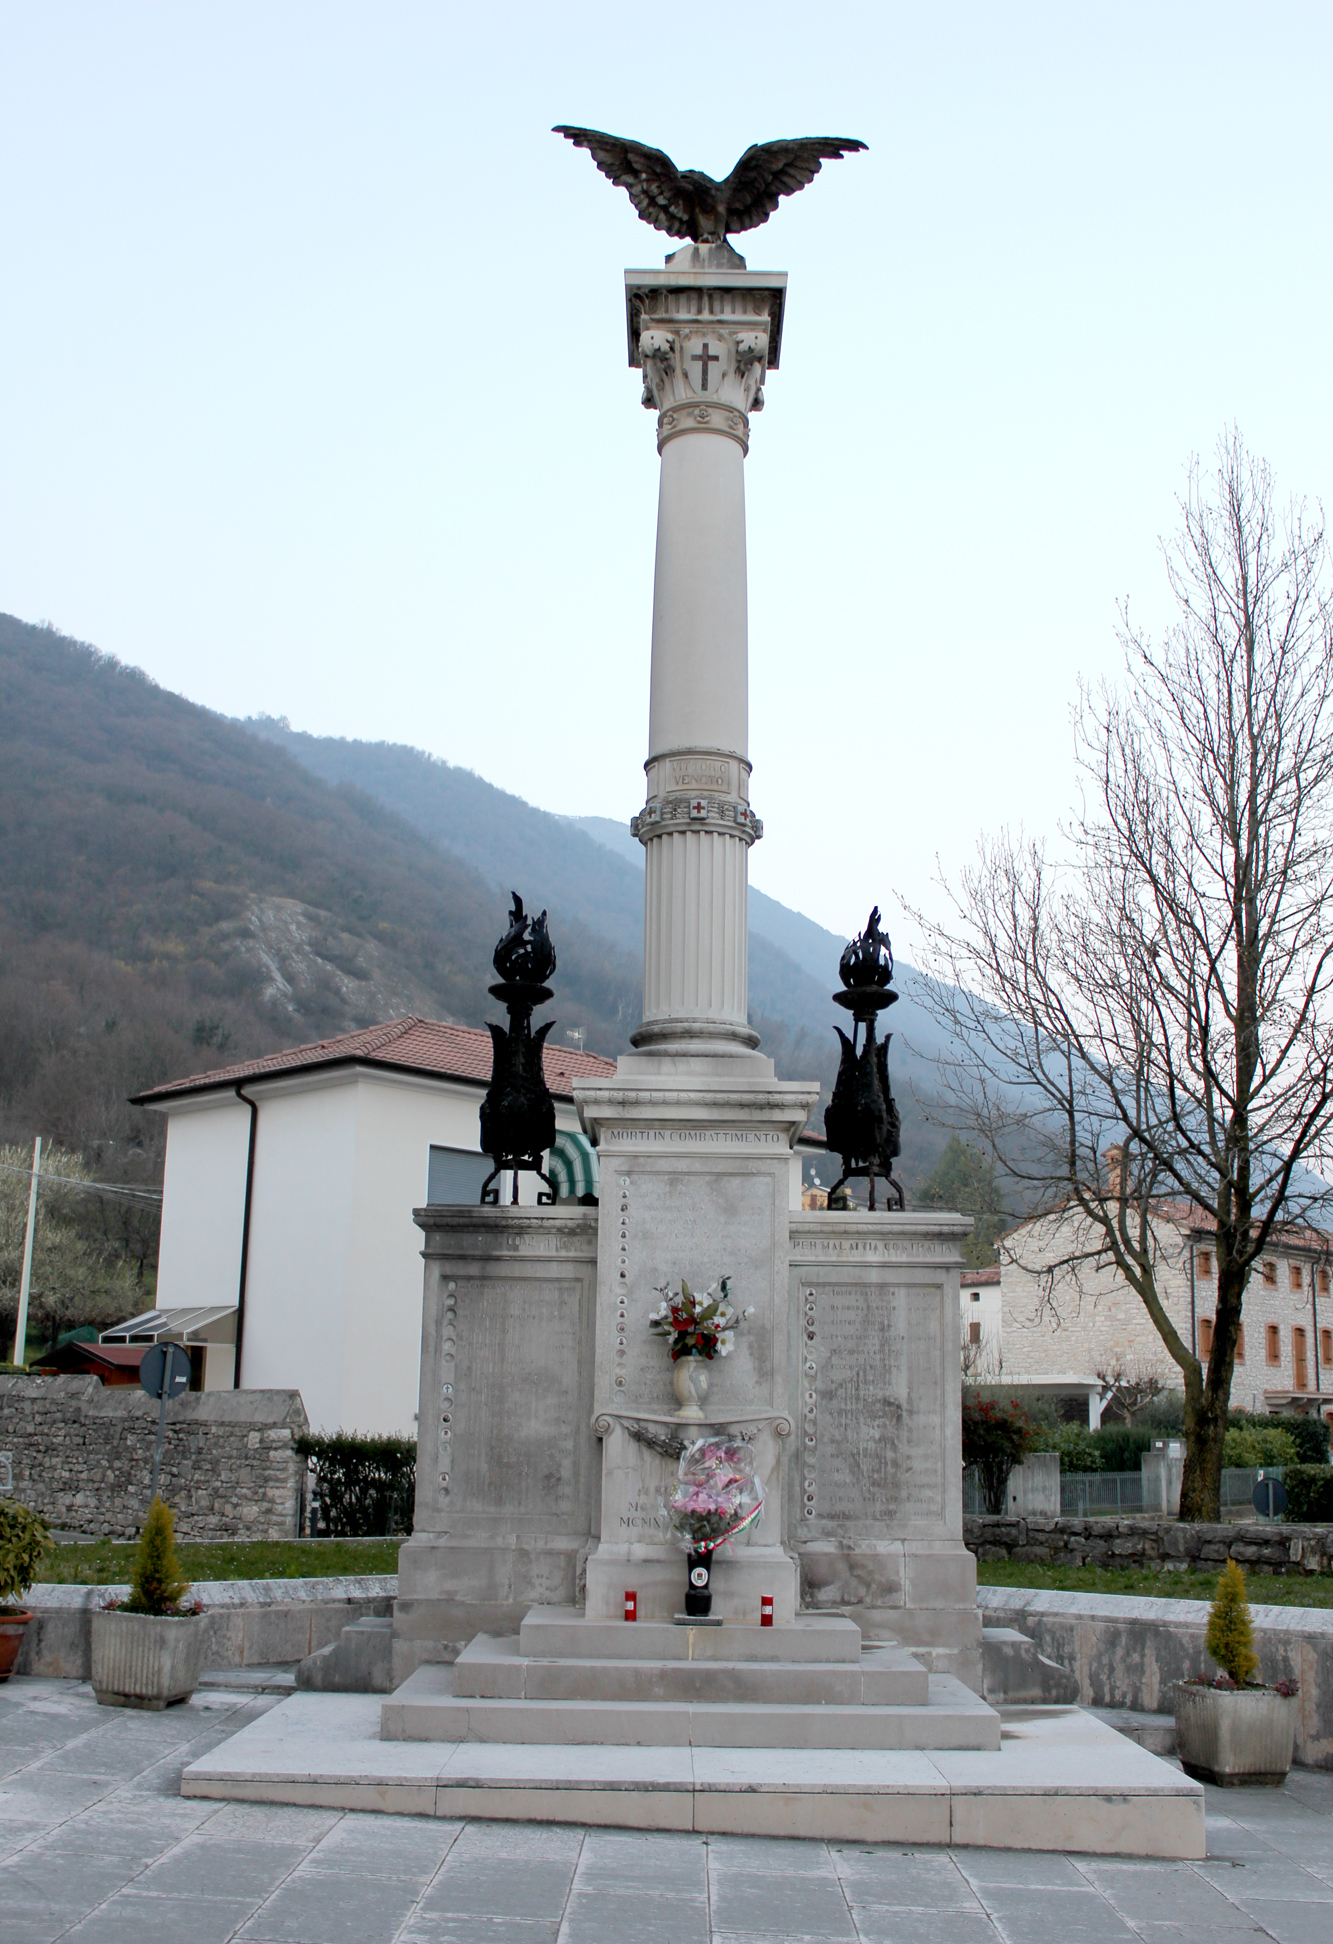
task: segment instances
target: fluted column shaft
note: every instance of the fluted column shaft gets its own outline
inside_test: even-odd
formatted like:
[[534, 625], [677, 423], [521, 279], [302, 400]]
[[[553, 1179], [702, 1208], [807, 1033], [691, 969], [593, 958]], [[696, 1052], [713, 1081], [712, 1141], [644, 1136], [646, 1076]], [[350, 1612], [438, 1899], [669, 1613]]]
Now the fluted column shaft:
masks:
[[759, 1043], [747, 1019], [747, 862], [749, 846], [763, 833], [749, 803], [747, 595], [743, 472], [752, 412], [762, 408], [764, 377], [776, 358], [785, 279], [748, 274], [734, 251], [691, 247], [671, 258], [666, 273], [628, 281], [631, 361], [644, 369], [644, 405], [657, 408], [661, 472], [654, 593], [647, 799], [633, 828], [646, 850], [644, 1017], [633, 1044], [667, 1053], [736, 1053]]

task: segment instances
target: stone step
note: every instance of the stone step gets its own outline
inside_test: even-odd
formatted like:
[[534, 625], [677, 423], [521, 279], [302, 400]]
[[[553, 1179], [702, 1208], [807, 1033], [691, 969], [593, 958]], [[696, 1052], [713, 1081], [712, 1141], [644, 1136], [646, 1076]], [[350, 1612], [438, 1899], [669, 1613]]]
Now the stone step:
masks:
[[667, 1622], [591, 1620], [577, 1607], [532, 1607], [521, 1622], [520, 1652], [535, 1659], [618, 1659], [661, 1661], [801, 1661], [858, 1663], [861, 1655], [861, 1632], [854, 1622], [838, 1616], [798, 1615], [795, 1621], [771, 1627], [734, 1622], [718, 1627], [675, 1625]]
[[992, 1705], [1077, 1705], [1080, 1693], [1078, 1675], [1039, 1653], [1031, 1638], [1012, 1628], [982, 1627], [983, 1693]]
[[519, 1637], [495, 1638], [479, 1634], [454, 1663], [452, 1689], [454, 1699], [586, 1700], [628, 1702], [724, 1702], [858, 1706], [863, 1704], [925, 1706], [928, 1701], [928, 1673], [911, 1654], [894, 1644], [863, 1651], [859, 1663], [804, 1661], [647, 1660], [532, 1657], [521, 1653]]
[[[299, 1693], [270, 1709], [185, 1769], [181, 1796], [449, 1819], [504, 1819], [636, 1830], [794, 1838], [842, 1842], [953, 1846], [1201, 1859], [1205, 1856], [1204, 1788], [1078, 1708], [1017, 1710], [997, 1750], [928, 1752], [439, 1744], [381, 1739], [382, 1702], [371, 1696]], [[910, 1936], [924, 1927], [908, 1913], [888, 1912], [902, 1921], [873, 1935]], [[1024, 1882], [1053, 1868], [1047, 1860], [1038, 1871], [1009, 1863], [1003, 1879]], [[935, 1928], [943, 1938], [962, 1933], [971, 1921], [946, 1916]], [[637, 1936], [629, 1917], [610, 1937]], [[462, 1917], [458, 1937], [481, 1934]], [[1027, 1893], [1038, 1912], [1043, 1892]], [[1048, 1917], [1055, 1936], [1061, 1911]]]
[[620, 1701], [455, 1697], [449, 1667], [430, 1663], [419, 1668], [382, 1706], [382, 1740], [559, 1745], [894, 1750], [999, 1749], [1000, 1723], [997, 1712], [951, 1676], [929, 1676], [927, 1704], [901, 1706], [679, 1701]]

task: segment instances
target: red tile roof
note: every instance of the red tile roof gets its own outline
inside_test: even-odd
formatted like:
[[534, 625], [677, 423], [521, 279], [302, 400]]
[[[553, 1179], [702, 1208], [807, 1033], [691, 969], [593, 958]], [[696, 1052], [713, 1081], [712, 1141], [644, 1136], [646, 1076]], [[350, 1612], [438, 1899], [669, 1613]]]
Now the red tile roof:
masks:
[[[179, 1097], [301, 1071], [349, 1064], [393, 1068], [486, 1086], [491, 1078], [493, 1049], [489, 1031], [416, 1017], [409, 1017], [165, 1083], [135, 1097], [135, 1104], [158, 1104]], [[609, 1076], [615, 1073], [615, 1063], [598, 1055], [549, 1045], [544, 1048], [545, 1077], [553, 1096], [569, 1099], [577, 1079]]]
[[961, 1276], [961, 1282], [964, 1287], [971, 1286], [997, 1285], [1001, 1278], [1001, 1270], [999, 1266], [989, 1266], [976, 1270], [964, 1271]]

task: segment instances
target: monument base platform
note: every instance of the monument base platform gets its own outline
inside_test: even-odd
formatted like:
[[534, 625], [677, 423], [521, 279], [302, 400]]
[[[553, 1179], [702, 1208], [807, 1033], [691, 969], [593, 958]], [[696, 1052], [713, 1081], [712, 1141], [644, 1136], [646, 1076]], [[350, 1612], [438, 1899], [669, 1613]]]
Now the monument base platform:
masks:
[[855, 1623], [835, 1616], [805, 1615], [769, 1627], [736, 1620], [716, 1627], [601, 1619], [573, 1607], [536, 1606], [528, 1612], [516, 1637], [477, 1636], [451, 1666], [422, 1665], [384, 1702], [381, 1733], [385, 1739], [539, 1744], [817, 1749], [999, 1749], [999, 1718], [992, 1707], [956, 1678], [931, 1674], [896, 1641], [865, 1643]]
[[1003, 1739], [999, 1749], [924, 1752], [486, 1744], [384, 1741], [380, 1737], [380, 1696], [299, 1693], [185, 1769], [181, 1789], [185, 1797], [256, 1801], [400, 1814], [576, 1823], [610, 1827], [1200, 1859], [1205, 1855], [1203, 1789], [1179, 1771], [1077, 1708], [1030, 1708], [1001, 1711]]

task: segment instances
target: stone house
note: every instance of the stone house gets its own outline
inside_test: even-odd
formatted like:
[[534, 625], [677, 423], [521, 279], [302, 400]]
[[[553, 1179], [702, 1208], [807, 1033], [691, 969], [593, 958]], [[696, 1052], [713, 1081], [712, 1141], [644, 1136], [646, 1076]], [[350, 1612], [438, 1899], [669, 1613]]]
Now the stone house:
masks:
[[[1181, 1378], [1138, 1295], [1121, 1278], [1109, 1256], [1090, 1256], [1087, 1225], [1076, 1208], [1031, 1218], [1001, 1237], [1000, 1326], [996, 1380], [1024, 1393], [1086, 1398], [1089, 1423], [1099, 1422], [1104, 1373], [1118, 1369], [1130, 1376], [1153, 1373], [1178, 1390]], [[1294, 1227], [1273, 1238], [1248, 1286], [1232, 1391], [1234, 1406], [1257, 1412], [1292, 1410], [1333, 1414], [1333, 1235]], [[1193, 1208], [1165, 1200], [1156, 1205], [1151, 1223], [1158, 1263], [1158, 1288], [1179, 1335], [1204, 1359], [1210, 1352], [1216, 1283], [1214, 1237]]]

